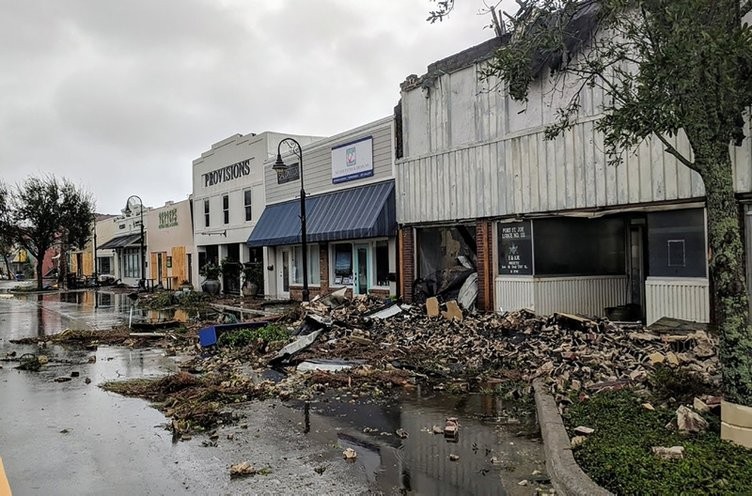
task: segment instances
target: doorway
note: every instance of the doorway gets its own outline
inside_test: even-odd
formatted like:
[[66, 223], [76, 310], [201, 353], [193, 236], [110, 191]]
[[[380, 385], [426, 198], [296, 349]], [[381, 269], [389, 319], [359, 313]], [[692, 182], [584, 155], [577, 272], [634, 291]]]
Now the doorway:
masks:
[[645, 281], [646, 277], [645, 264], [645, 219], [631, 219], [629, 227], [628, 241], [629, 245], [629, 302], [634, 305], [639, 305], [640, 313], [640, 318], [645, 319]]
[[364, 295], [368, 293], [369, 283], [369, 249], [368, 245], [355, 245], [354, 248], [355, 254], [353, 290], [353, 294], [359, 294]]
[[157, 256], [157, 281], [158, 285], [163, 283], [162, 279], [163, 269], [163, 258], [162, 253], [158, 253]]
[[278, 252], [278, 258], [277, 262], [278, 270], [277, 278], [278, 296], [284, 299], [290, 297], [290, 266], [291, 256], [289, 248], [280, 248]]

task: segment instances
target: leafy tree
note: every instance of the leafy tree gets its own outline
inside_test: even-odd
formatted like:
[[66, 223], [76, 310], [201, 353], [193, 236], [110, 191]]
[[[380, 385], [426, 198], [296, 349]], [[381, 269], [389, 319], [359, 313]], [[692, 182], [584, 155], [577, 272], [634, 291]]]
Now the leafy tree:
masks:
[[[512, 34], [489, 63], [485, 75], [499, 77], [514, 100], [526, 101], [530, 85], [542, 78], [566, 79], [576, 82], [580, 90], [588, 86], [602, 88], [607, 96], [598, 125], [612, 161], [617, 164], [622, 154], [648, 139], [661, 141], [667, 153], [703, 178], [706, 196], [708, 238], [711, 252], [709, 263], [714, 310], [721, 337], [720, 357], [726, 400], [752, 407], [752, 334], [749, 321], [740, 210], [734, 194], [731, 153], [744, 139], [745, 116], [752, 102], [752, 29], [741, 19], [752, 11], [752, 0], [517, 0], [520, 9], [513, 15], [506, 15], [506, 30]], [[579, 91], [559, 110], [558, 119], [547, 128], [547, 138], [556, 137], [576, 123], [580, 110]], [[437, 10], [430, 14], [429, 21], [442, 20], [452, 9], [454, 1], [437, 1]], [[678, 135], [689, 142], [691, 153], [685, 153], [673, 145]]]
[[59, 180], [54, 177], [31, 177], [13, 189], [9, 189], [4, 185], [0, 185], [0, 207], [5, 213], [3, 230], [11, 240], [23, 247], [37, 259], [36, 273], [38, 289], [42, 289], [42, 266], [45, 253], [55, 243], [60, 243], [64, 246], [83, 246], [90, 235], [94, 219], [94, 206], [91, 196], [66, 179]]
[[13, 241], [9, 227], [9, 212], [7, 204], [8, 202], [8, 189], [2, 184], [0, 184], [0, 254], [2, 257], [6, 272], [10, 277], [11, 271], [9, 257], [13, 248]]

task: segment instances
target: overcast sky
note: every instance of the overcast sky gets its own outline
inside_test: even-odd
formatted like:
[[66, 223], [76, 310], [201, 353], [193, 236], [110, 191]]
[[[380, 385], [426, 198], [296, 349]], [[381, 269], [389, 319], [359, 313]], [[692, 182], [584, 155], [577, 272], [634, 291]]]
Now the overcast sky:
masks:
[[326, 136], [342, 132], [390, 114], [399, 97], [399, 85], [409, 73], [423, 74], [428, 64], [492, 37], [492, 30], [482, 28], [489, 18], [477, 15], [483, 4], [481, 0], [462, 0], [447, 21], [431, 25], [424, 21], [433, 4], [423, 0], [0, 0], [0, 179], [15, 184], [31, 174], [51, 173], [73, 179], [94, 195], [99, 213], [117, 213], [131, 194], [139, 194], [147, 206], [159, 206], [168, 200], [183, 200], [191, 190], [191, 162], [213, 143], [236, 133], [275, 131]]

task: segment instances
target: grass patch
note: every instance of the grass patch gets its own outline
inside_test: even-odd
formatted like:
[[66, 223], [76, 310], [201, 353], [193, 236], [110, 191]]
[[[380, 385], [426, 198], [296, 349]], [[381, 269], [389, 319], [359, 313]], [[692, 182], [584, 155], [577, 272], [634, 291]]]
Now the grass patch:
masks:
[[269, 324], [260, 328], [243, 328], [227, 332], [221, 335], [219, 339], [219, 344], [230, 347], [239, 348], [258, 343], [260, 341], [267, 343], [278, 341], [283, 341], [289, 339], [289, 333], [283, 326], [276, 324]]
[[[683, 435], [665, 428], [666, 424], [675, 417], [675, 409], [659, 408], [651, 412], [640, 406], [645, 401], [630, 390], [600, 393], [587, 401], [573, 404], [565, 416], [565, 422], [570, 431], [579, 424], [596, 429], [584, 444], [574, 449], [575, 458], [583, 469], [599, 484], [617, 494], [663, 495], [686, 494], [750, 494], [752, 486], [752, 451], [720, 440], [718, 418], [708, 414], [703, 416], [712, 424], [708, 432], [692, 436]], [[671, 447], [679, 445], [685, 447], [685, 455], [683, 460], [660, 460], [652, 454], [651, 448], [655, 446]]]

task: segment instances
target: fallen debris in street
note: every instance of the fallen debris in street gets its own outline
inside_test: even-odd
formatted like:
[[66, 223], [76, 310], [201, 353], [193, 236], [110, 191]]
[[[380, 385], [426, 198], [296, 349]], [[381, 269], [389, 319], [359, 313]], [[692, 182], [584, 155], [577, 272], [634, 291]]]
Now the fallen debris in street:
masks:
[[256, 474], [256, 470], [248, 461], [236, 464], [230, 466], [230, 477], [233, 478], [254, 475]]
[[343, 451], [343, 458], [348, 461], [354, 461], [357, 457], [357, 453], [354, 449], [350, 448], [348, 448]]

